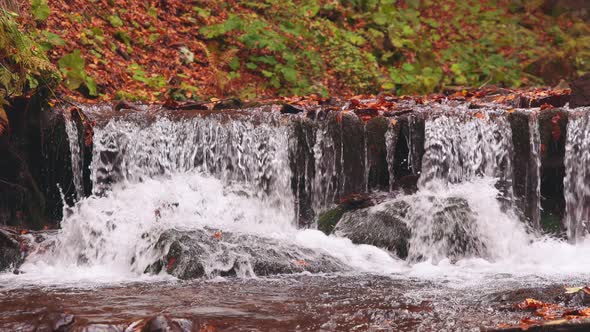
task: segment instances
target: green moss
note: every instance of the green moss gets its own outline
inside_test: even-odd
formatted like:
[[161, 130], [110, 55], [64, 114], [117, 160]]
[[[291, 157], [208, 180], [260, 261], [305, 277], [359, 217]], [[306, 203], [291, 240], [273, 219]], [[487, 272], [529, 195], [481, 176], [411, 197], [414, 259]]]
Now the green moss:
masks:
[[343, 215], [346, 211], [346, 210], [340, 207], [336, 207], [321, 214], [318, 218], [318, 230], [323, 231], [326, 235], [330, 235], [336, 225], [340, 220]]
[[561, 222], [560, 217], [552, 214], [548, 214], [543, 213], [540, 222], [543, 230], [547, 233], [552, 234], [558, 234], [561, 230]]

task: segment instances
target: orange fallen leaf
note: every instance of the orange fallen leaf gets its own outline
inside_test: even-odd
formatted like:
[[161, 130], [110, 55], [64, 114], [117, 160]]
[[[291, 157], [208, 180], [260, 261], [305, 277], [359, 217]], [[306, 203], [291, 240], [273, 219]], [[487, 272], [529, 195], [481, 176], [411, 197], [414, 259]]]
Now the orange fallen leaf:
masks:
[[216, 231], [215, 233], [214, 231], [213, 237], [216, 239], [221, 239], [222, 237], [222, 232], [220, 231]]
[[167, 271], [170, 271], [172, 267], [173, 267], [176, 262], [176, 258], [174, 257], [170, 257], [167, 263], [166, 268]]
[[546, 305], [545, 304], [544, 302], [530, 298], [527, 298], [522, 302], [516, 305], [519, 309], [537, 309], [541, 308]]
[[555, 107], [549, 104], [546, 103], [540, 106], [540, 110], [551, 109]]
[[394, 126], [396, 125], [398, 121], [396, 119], [392, 119], [391, 121], [390, 119], [390, 123], [393, 127]]
[[306, 261], [301, 259], [302, 260], [295, 260], [295, 264], [301, 266], [307, 266], [309, 265]]

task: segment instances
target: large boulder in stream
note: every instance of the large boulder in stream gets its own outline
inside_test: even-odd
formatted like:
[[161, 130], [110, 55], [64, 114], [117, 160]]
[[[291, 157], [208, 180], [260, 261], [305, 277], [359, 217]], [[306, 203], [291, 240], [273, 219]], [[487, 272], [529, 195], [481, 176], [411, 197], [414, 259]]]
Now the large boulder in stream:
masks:
[[476, 213], [471, 209], [467, 200], [459, 197], [451, 197], [441, 198], [429, 196], [431, 197], [418, 197], [417, 201], [413, 203], [413, 209], [410, 220], [413, 237], [410, 243], [410, 251], [408, 257], [409, 261], [419, 261], [427, 259], [438, 261], [444, 258], [449, 258], [452, 262], [465, 257], [487, 257], [487, 249], [478, 232], [477, 217]]
[[411, 233], [405, 221], [409, 207], [408, 203], [402, 200], [388, 201], [373, 207], [355, 210], [345, 213], [335, 227], [333, 231], [335, 235], [351, 239], [353, 243], [362, 244], [368, 244], [383, 248], [395, 252], [399, 258], [406, 258], [408, 254], [409, 241]]
[[[478, 236], [476, 215], [469, 206], [466, 199], [454, 197], [440, 198], [432, 196], [420, 196], [412, 195], [386, 200], [374, 206], [350, 211], [342, 213], [340, 218], [333, 230], [334, 235], [348, 238], [357, 244], [370, 244], [394, 252], [398, 257], [412, 261], [419, 261], [430, 259], [437, 261], [443, 258], [448, 258], [454, 261], [463, 257], [486, 256], [486, 246]], [[338, 206], [338, 212], [343, 208]]]
[[21, 265], [24, 259], [21, 253], [21, 247], [17, 235], [9, 230], [5, 229], [0, 229], [0, 272], [7, 270], [16, 268]]
[[345, 264], [325, 253], [296, 245], [285, 241], [248, 234], [229, 233], [211, 229], [201, 229], [188, 231], [170, 230], [164, 232], [155, 244], [154, 248], [161, 258], [146, 268], [145, 273], [159, 273], [163, 270], [180, 279], [192, 279], [204, 277], [227, 276], [261, 276], [297, 273], [308, 271], [312, 273], [333, 272], [347, 270]]

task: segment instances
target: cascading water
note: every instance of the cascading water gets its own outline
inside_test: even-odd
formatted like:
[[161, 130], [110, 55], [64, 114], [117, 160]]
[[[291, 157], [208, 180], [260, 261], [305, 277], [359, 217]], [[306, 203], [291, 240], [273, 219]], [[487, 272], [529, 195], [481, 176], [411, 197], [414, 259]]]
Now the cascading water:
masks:
[[28, 272], [50, 269], [57, 272], [60, 278], [80, 274], [105, 274], [104, 278], [112, 278], [111, 274], [136, 276], [161, 257], [162, 253], [154, 249], [160, 235], [169, 230], [218, 230], [219, 234], [252, 234], [244, 244], [226, 243], [229, 252], [218, 252], [221, 239], [207, 248], [208, 253], [204, 255], [205, 275], [214, 276], [217, 271], [227, 268], [228, 261], [240, 262], [240, 271], [252, 271], [252, 250], [265, 238], [274, 240], [263, 244], [273, 246], [271, 251], [292, 253], [298, 246], [309, 249], [295, 251], [301, 259], [310, 261], [316, 257], [316, 253], [328, 253], [348, 266], [371, 271], [393, 271], [399, 268], [399, 263], [387, 253], [374, 247], [358, 248], [345, 239], [329, 238], [315, 230], [297, 230], [294, 224], [294, 199], [291, 189], [291, 175], [288, 153], [291, 126], [279, 123], [279, 117], [262, 113], [230, 121], [214, 116], [172, 120], [164, 117], [149, 122], [115, 118], [94, 129], [94, 143], [91, 169], [94, 195], [79, 202], [72, 208], [67, 208], [60, 232], [54, 244], [46, 246], [33, 253], [21, 269]]
[[[584, 113], [570, 120], [566, 153], [568, 218], [578, 242], [574, 244], [529, 232], [525, 223], [510, 209], [512, 188], [520, 198], [523, 181], [511, 183], [512, 170], [524, 170], [524, 164], [514, 161], [511, 131], [506, 118], [498, 115], [438, 114], [425, 118], [424, 157], [419, 162], [423, 141], [411, 138], [422, 131], [424, 121], [384, 119], [381, 146], [380, 173], [388, 172], [392, 193], [374, 193], [375, 205], [346, 212], [340, 221], [356, 222], [358, 232], [384, 240], [393, 233], [404, 238], [400, 246], [353, 244], [349, 239], [311, 229], [298, 229], [294, 223], [304, 209], [329, 209], [344, 194], [367, 190], [368, 144], [360, 120], [354, 115], [312, 120], [306, 117], [287, 117], [254, 111], [232, 118], [214, 114], [181, 118], [175, 113], [153, 119], [142, 114], [119, 114], [94, 126], [92, 173], [93, 194], [65, 208], [60, 232], [37, 244], [33, 233], [21, 237], [35, 243], [17, 274], [0, 273], [0, 326], [8, 320], [8, 331], [19, 330], [21, 322], [31, 321], [30, 312], [20, 313], [21, 307], [34, 308], [36, 317], [28, 327], [55, 313], [43, 311], [56, 305], [75, 314], [75, 329], [89, 323], [102, 330], [107, 322], [132, 322], [128, 329], [143, 326], [137, 315], [166, 314], [154, 320], [157, 324], [175, 314], [188, 330], [217, 315], [217, 326], [279, 330], [296, 326], [310, 330], [366, 329], [401, 330], [467, 330], [477, 326], [495, 327], [508, 319], [506, 309], [495, 310], [498, 301], [505, 308], [504, 293], [513, 297], [515, 288], [533, 287], [536, 295], [545, 284], [587, 285], [587, 267], [590, 263], [590, 240], [584, 236], [588, 191], [586, 187], [590, 121]], [[541, 147], [538, 120], [534, 115], [518, 118], [520, 124], [529, 122], [530, 152], [521, 146], [514, 151], [526, 151], [526, 172], [538, 178]], [[414, 178], [422, 172], [418, 191], [401, 193], [400, 177]], [[75, 128], [71, 122], [68, 132], [74, 153]], [[190, 282], [173, 282], [171, 275], [180, 279], [207, 278]], [[303, 270], [292, 266], [308, 266], [307, 273], [292, 275]], [[256, 277], [238, 281], [228, 276]], [[60, 324], [73, 316], [57, 316]], [[381, 178], [380, 187], [386, 187], [387, 178]], [[308, 319], [310, 311], [321, 313]], [[275, 276], [285, 270], [290, 276]], [[511, 312], [515, 322], [522, 318]], [[328, 305], [335, 310], [325, 314]], [[271, 274], [273, 278], [255, 278]]]
[[327, 124], [324, 124], [316, 130], [316, 143], [313, 147], [316, 170], [315, 176], [313, 180], [313, 202], [315, 211], [319, 211], [333, 203], [338, 195], [339, 187], [338, 181], [340, 176], [337, 167], [339, 151], [332, 137]]
[[568, 239], [573, 242], [581, 241], [589, 230], [590, 223], [590, 155], [590, 117], [587, 108], [570, 113], [567, 129], [567, 136], [565, 157], [564, 162], [566, 173], [564, 180], [564, 193], [566, 205], [565, 224], [567, 228]]
[[540, 220], [541, 207], [540, 200], [540, 192], [541, 178], [540, 174], [541, 168], [541, 143], [539, 127], [538, 114], [533, 112], [529, 117], [530, 156], [532, 162], [529, 165], [529, 171], [532, 176], [527, 177], [527, 182], [526, 187], [532, 187], [532, 193], [527, 190], [526, 195], [524, 198], [526, 202], [533, 202], [529, 208], [529, 215], [531, 219], [531, 223], [534, 229], [539, 230], [541, 229]]
[[480, 117], [459, 115], [452, 116], [442, 115], [426, 121], [425, 152], [422, 162], [422, 172], [419, 182], [420, 188], [425, 188], [434, 183], [457, 183], [484, 176], [498, 178], [503, 193], [510, 198], [512, 194], [512, 135], [508, 121], [502, 116], [497, 117], [484, 113], [478, 113]]
[[512, 194], [512, 164], [512, 138], [509, 122], [503, 117], [479, 113], [478, 116], [459, 114], [448, 115], [444, 114], [434, 116], [426, 120], [425, 129], [425, 150], [422, 162], [422, 171], [418, 184], [420, 191], [409, 198], [410, 211], [408, 215], [407, 222], [412, 232], [409, 258], [414, 259], [426, 259], [436, 262], [446, 258], [467, 257], [484, 257], [490, 259], [496, 259], [510, 253], [511, 243], [522, 243], [528, 241], [525, 229], [509, 211], [505, 213], [495, 196], [500, 195], [510, 198]]
[[82, 178], [82, 167], [83, 163], [82, 156], [80, 149], [80, 143], [78, 131], [75, 123], [71, 117], [70, 113], [64, 113], [66, 134], [67, 134], [69, 143], [71, 158], [71, 165], [72, 169], [73, 181], [75, 187], [77, 198], [78, 200], [84, 197], [83, 183]]
[[[253, 235], [239, 245], [227, 242], [224, 247], [210, 247], [206, 254], [205, 275], [211, 275], [236, 262], [250, 264], [251, 250], [263, 243], [276, 251], [297, 247], [298, 253], [312, 260], [318, 252], [329, 255], [356, 271], [411, 274], [429, 272], [448, 274], [487, 271], [529, 273], [533, 270], [548, 273], [560, 260], [560, 252], [579, 250], [555, 240], [535, 238], [526, 231], [523, 223], [509, 210], [504, 209], [497, 196], [509, 195], [511, 187], [511, 133], [506, 119], [500, 116], [437, 115], [426, 120], [425, 147], [419, 192], [394, 198], [407, 202], [410, 211], [405, 221], [411, 230], [409, 260], [405, 262], [376, 247], [352, 244], [350, 240], [322, 234], [315, 230], [298, 230], [295, 225], [295, 201], [289, 151], [293, 149], [293, 127], [277, 115], [255, 112], [251, 115], [230, 119], [215, 115], [177, 119], [161, 117], [152, 120], [123, 116], [115, 117], [95, 127], [92, 167], [93, 196], [83, 199], [65, 211], [60, 232], [52, 244], [42, 246], [27, 259], [21, 270], [27, 272], [53, 271], [58, 279], [102, 276], [107, 280], [122, 276], [137, 278], [155, 261], [162, 258], [155, 245], [162, 234], [169, 230], [214, 232]], [[313, 138], [305, 141], [315, 168], [310, 179], [307, 161], [304, 168], [306, 181], [313, 181], [314, 209], [329, 206], [355, 178], [348, 178], [346, 182], [336, 178], [348, 176], [342, 166], [347, 161], [343, 154], [341, 124], [336, 116], [329, 129], [325, 123], [309, 127]], [[397, 144], [394, 130], [388, 130], [385, 142], [389, 146]], [[344, 120], [358, 125], [355, 115]], [[357, 184], [361, 190], [367, 186], [362, 178]], [[386, 155], [391, 170], [394, 155]], [[250, 242], [261, 238], [272, 239], [271, 242]], [[566, 271], [578, 272], [576, 265], [568, 267]], [[532, 149], [538, 143], [533, 130]], [[241, 271], [252, 271], [251, 266], [241, 266]], [[231, 252], [220, 253], [220, 248]]]

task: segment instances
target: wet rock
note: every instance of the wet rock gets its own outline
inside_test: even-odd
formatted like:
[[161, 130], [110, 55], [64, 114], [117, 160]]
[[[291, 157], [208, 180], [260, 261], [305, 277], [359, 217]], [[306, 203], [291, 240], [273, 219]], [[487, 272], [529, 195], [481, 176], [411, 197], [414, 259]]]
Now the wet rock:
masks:
[[331, 234], [335, 227], [338, 223], [346, 211], [343, 207], [338, 206], [328, 210], [319, 215], [317, 223], [317, 228], [321, 231], [327, 235]]
[[236, 98], [228, 98], [230, 99], [226, 99], [222, 100], [215, 104], [215, 105], [212, 110], [220, 110], [235, 109], [239, 109], [243, 106], [243, 102], [240, 99]]
[[167, 316], [163, 315], [159, 315], [140, 322], [134, 326], [130, 326], [134, 331], [137, 330], [141, 332], [188, 332], [192, 331], [192, 322], [183, 320], [173, 319]]
[[66, 332], [73, 331], [74, 327], [75, 320], [75, 316], [71, 314], [65, 313], [54, 312], [50, 312], [39, 316], [34, 331], [45, 332]]
[[408, 259], [412, 261], [420, 261], [426, 259], [438, 260], [444, 258], [449, 258], [452, 262], [465, 257], [487, 257], [487, 250], [477, 231], [477, 221], [476, 216], [465, 199], [456, 197], [451, 197], [442, 199], [435, 197], [422, 197], [411, 203], [413, 208], [409, 215], [412, 237]]
[[427, 259], [439, 260], [443, 258], [454, 260], [464, 257], [487, 256], [486, 247], [479, 238], [476, 227], [476, 218], [467, 201], [461, 198], [452, 197], [443, 199], [431, 196], [401, 196], [387, 199], [374, 206], [350, 211], [342, 208], [330, 210], [326, 220], [340, 219], [333, 230], [333, 234], [351, 239], [354, 243], [374, 245], [395, 252], [398, 257], [412, 261], [419, 261]]
[[295, 198], [295, 209], [297, 221], [300, 228], [310, 227], [313, 222], [315, 215], [312, 205], [312, 182], [315, 176], [315, 161], [313, 148], [315, 144], [315, 131], [313, 121], [303, 118], [298, 118], [293, 120], [289, 148], [289, 161], [292, 174], [291, 183], [292, 190]]
[[389, 126], [389, 120], [384, 117], [378, 116], [380, 117], [375, 117], [368, 121], [365, 126], [366, 133], [366, 137], [368, 169], [368, 189], [387, 190], [389, 186], [389, 174], [387, 160], [387, 149], [385, 136]]
[[571, 294], [567, 294], [567, 298], [566, 302], [568, 306], [579, 307], [586, 307], [590, 306], [590, 294], [588, 289], [581, 289], [576, 292]]
[[329, 111], [331, 112], [319, 112], [316, 121], [318, 126], [317, 133], [319, 138], [315, 144], [313, 150], [318, 152], [317, 162], [315, 166], [317, 180], [320, 173], [319, 182], [313, 190], [317, 195], [312, 199], [324, 206], [330, 206], [341, 198], [354, 193], [366, 191], [365, 156], [365, 138], [364, 123], [352, 112]]
[[[568, 114], [566, 111], [559, 109], [546, 109], [541, 111], [538, 118], [541, 149], [540, 191], [542, 212], [541, 217], [541, 221], [554, 219], [563, 220], [565, 210], [564, 187], [565, 167], [564, 163], [567, 132]], [[541, 224], [542, 228], [548, 231], [550, 226]]]
[[539, 197], [537, 189], [540, 180], [538, 176], [537, 163], [535, 157], [535, 153], [531, 148], [531, 122], [530, 117], [534, 115], [526, 112], [515, 111], [508, 115], [508, 120], [510, 124], [512, 133], [512, 142], [514, 150], [512, 164], [513, 175], [512, 178], [512, 186], [517, 206], [535, 229], [540, 229], [539, 219], [540, 220], [538, 205]]
[[14, 269], [18, 268], [22, 263], [24, 259], [21, 254], [20, 245], [18, 240], [18, 236], [13, 232], [7, 229], [0, 229], [0, 272], [7, 270]]
[[570, 101], [570, 107], [572, 108], [586, 106], [590, 106], [590, 73], [588, 73], [575, 80], [571, 82], [571, 87], [572, 91]]
[[488, 329], [484, 331], [491, 332], [557, 332], [586, 332], [590, 330], [590, 322], [586, 318], [581, 320], [563, 320], [559, 323], [552, 322], [548, 322], [544, 324], [529, 326], [505, 328], [493, 329]]
[[357, 192], [362, 192], [366, 188], [365, 177], [365, 140], [364, 125], [360, 119], [352, 113], [343, 113], [341, 116], [341, 131], [342, 157], [342, 167], [344, 179], [341, 195], [342, 196]]
[[162, 234], [153, 249], [162, 257], [146, 268], [146, 273], [159, 273], [163, 270], [180, 279], [192, 279], [204, 277], [227, 276], [260, 276], [295, 273], [306, 271], [314, 273], [342, 271], [346, 269], [343, 263], [338, 260], [323, 253], [301, 247], [295, 244], [254, 235], [228, 233], [210, 229], [187, 231], [168, 230]]
[[553, 303], [557, 303], [565, 301], [564, 291], [564, 287], [560, 285], [554, 285], [556, 286], [524, 288], [521, 288], [489, 294], [486, 297], [492, 302], [492, 306], [499, 309], [515, 310], [514, 305], [522, 302], [529, 298], [535, 299], [544, 302]]
[[335, 227], [333, 233], [338, 236], [345, 237], [351, 239], [353, 243], [374, 245], [395, 252], [401, 258], [407, 257], [408, 253], [408, 245], [411, 234], [405, 220], [410, 206], [405, 201], [397, 200], [396, 201], [383, 203], [378, 206], [352, 211], [345, 213]]
[[137, 104], [123, 100], [121, 100], [117, 102], [112, 107], [115, 112], [119, 112], [124, 110], [141, 111], [141, 108], [137, 106]]
[[301, 113], [305, 111], [301, 106], [297, 105], [289, 104], [286, 103], [282, 105], [280, 111], [281, 114], [297, 114]]
[[79, 330], [81, 332], [124, 332], [126, 331], [126, 327], [125, 325], [117, 324], [91, 324], [93, 325], [89, 325], [82, 327], [80, 327]]
[[[407, 182], [408, 179], [418, 178], [421, 172], [422, 166], [422, 157], [424, 153], [425, 125], [425, 121], [422, 116], [409, 114], [397, 118], [390, 128], [386, 139], [390, 141], [387, 144], [387, 156], [389, 163], [389, 174], [393, 174], [394, 178], [390, 180], [390, 189], [395, 190], [406, 188], [409, 192], [413, 189], [410, 183]], [[405, 183], [402, 183], [401, 179], [406, 179]]]

